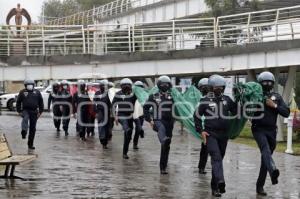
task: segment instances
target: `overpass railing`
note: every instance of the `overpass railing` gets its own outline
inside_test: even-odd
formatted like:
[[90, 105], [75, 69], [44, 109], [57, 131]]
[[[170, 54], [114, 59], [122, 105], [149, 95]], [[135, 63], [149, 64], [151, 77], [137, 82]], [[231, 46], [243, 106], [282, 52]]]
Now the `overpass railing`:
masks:
[[109, 3], [103, 5], [89, 10], [76, 13], [72, 15], [48, 21], [46, 25], [86, 25], [93, 24], [97, 21], [129, 11], [136, 8], [141, 7], [159, 2], [164, 0], [116, 0]]
[[300, 6], [296, 6], [286, 8], [224, 16], [217, 18], [195, 18], [169, 21], [156, 23], [118, 24], [92, 25], [85, 27], [83, 25], [61, 26], [21, 26], [19, 31], [16, 26], [4, 26], [0, 27], [0, 56], [21, 55], [55, 55], [78, 54], [95, 54], [99, 55], [115, 53], [180, 50], [212, 47], [213, 48], [230, 46], [245, 45], [252, 43], [259, 43], [282, 40], [291, 40], [300, 38]]

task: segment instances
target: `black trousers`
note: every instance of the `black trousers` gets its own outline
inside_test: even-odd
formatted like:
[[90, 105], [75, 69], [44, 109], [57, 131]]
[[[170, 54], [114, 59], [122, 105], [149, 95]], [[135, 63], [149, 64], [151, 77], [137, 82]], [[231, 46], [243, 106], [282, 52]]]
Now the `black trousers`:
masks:
[[114, 126], [115, 118], [114, 117], [110, 117], [109, 121], [110, 119], [109, 126], [109, 132], [108, 139], [111, 140], [112, 138], [112, 133]]
[[27, 134], [28, 122], [29, 124], [29, 130], [28, 143], [27, 143], [29, 147], [32, 147], [34, 143], [34, 141], [36, 130], [36, 126], [38, 118], [37, 115], [38, 115], [38, 111], [36, 109], [35, 111], [31, 110], [23, 110], [23, 113], [22, 130], [26, 131]]
[[208, 156], [207, 146], [203, 143], [201, 144], [200, 157], [198, 167], [200, 169], [205, 170], [206, 164], [207, 164]]
[[275, 163], [272, 157], [272, 155], [276, 147], [276, 137], [277, 133], [275, 128], [275, 130], [268, 130], [261, 128], [253, 128], [252, 126], [252, 132], [254, 137], [261, 152], [261, 163], [260, 170], [256, 185], [258, 188], [262, 188], [265, 184], [266, 177], [268, 171], [271, 176], [272, 172], [276, 169]]
[[59, 107], [59, 106], [56, 105], [54, 106], [52, 112], [53, 110], [53, 120], [55, 128], [58, 130], [60, 129], [61, 121], [62, 117], [62, 113]]
[[85, 138], [89, 127], [89, 121], [88, 114], [87, 110], [79, 110], [78, 113], [78, 125], [80, 138]]
[[121, 119], [120, 117], [119, 122], [122, 126], [124, 132], [124, 136], [123, 151], [123, 155], [127, 155], [129, 147], [129, 145], [131, 141], [132, 137], [133, 125], [133, 118], [125, 119]]
[[172, 133], [174, 125], [174, 122], [172, 121], [168, 121], [160, 120], [154, 122], [154, 130], [158, 133], [158, 137], [161, 144], [160, 166], [161, 171], [162, 170], [164, 170], [167, 168], [169, 156], [170, 146], [172, 137]]
[[110, 121], [109, 119], [111, 118], [105, 119], [106, 118], [102, 115], [104, 114], [100, 112], [99, 111], [97, 120], [98, 122], [98, 131], [100, 143], [104, 146], [106, 146], [108, 143], [110, 131]]
[[142, 116], [136, 119], [134, 119], [135, 127], [135, 132], [133, 141], [134, 145], [138, 145], [139, 138], [143, 132], [143, 129], [144, 117]]
[[87, 134], [90, 135], [94, 135], [95, 127], [95, 118], [96, 120], [95, 116], [90, 113], [88, 113], [88, 123]]
[[63, 109], [62, 113], [63, 119], [62, 118], [63, 130], [66, 132], [68, 132], [69, 124], [71, 115], [70, 108], [68, 105], [63, 105]]
[[212, 172], [211, 187], [212, 190], [217, 190], [218, 188], [218, 184], [221, 183], [225, 183], [223, 167], [223, 158], [224, 158], [227, 146], [228, 140], [227, 138], [218, 138], [212, 135], [211, 135], [207, 137], [207, 148], [208, 152], [211, 157]]

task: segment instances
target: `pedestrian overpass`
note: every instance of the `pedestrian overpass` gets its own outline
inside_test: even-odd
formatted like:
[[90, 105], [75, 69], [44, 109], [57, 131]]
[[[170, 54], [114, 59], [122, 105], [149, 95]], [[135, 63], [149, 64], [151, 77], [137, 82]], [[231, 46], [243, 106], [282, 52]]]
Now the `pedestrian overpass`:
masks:
[[17, 81], [31, 76], [35, 79], [75, 79], [81, 74], [105, 74], [109, 78], [118, 78], [126, 76], [154, 76], [163, 74], [178, 75], [198, 74], [222, 72], [228, 74], [246, 74], [254, 70], [262, 70], [268, 68], [276, 68], [283, 71], [290, 66], [297, 68], [300, 63], [298, 56], [300, 49], [298, 45], [300, 37], [300, 6], [294, 6], [285, 8], [238, 14], [213, 18], [192, 18], [151, 23], [121, 24], [75, 25], [62, 26], [56, 25], [45, 25], [23, 26], [19, 36], [13, 26], [2, 26], [0, 32], [0, 54], [1, 58], [0, 81], [10, 80]]

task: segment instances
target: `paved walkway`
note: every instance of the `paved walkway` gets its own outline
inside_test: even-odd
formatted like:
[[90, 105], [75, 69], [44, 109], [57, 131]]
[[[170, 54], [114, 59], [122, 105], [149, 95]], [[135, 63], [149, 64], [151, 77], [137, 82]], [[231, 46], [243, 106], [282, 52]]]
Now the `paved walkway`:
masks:
[[[113, 140], [107, 151], [103, 151], [97, 137], [91, 138], [85, 143], [81, 142], [75, 135], [75, 120], [71, 121], [71, 135], [66, 138], [62, 133], [59, 137], [53, 128], [52, 119], [45, 117], [39, 119], [36, 140], [36, 152], [38, 159], [26, 165], [17, 167], [16, 175], [31, 179], [25, 182], [18, 180], [12, 181], [0, 179], [0, 198], [111, 198], [210, 198], [210, 173], [199, 176], [197, 167], [200, 143], [197, 139], [185, 133], [181, 134], [177, 127], [174, 131], [174, 136], [171, 148], [169, 167], [169, 176], [160, 176], [158, 166], [160, 147], [157, 137], [153, 131], [146, 129], [146, 136], [140, 143], [140, 151], [129, 150], [130, 160], [121, 159], [123, 135], [117, 127], [114, 133]], [[257, 149], [231, 143], [230, 142], [224, 162], [225, 176], [227, 183], [227, 192], [222, 198], [256, 198], [255, 187], [256, 178], [258, 174], [260, 155]], [[275, 160], [281, 172], [280, 183], [275, 186], [271, 185], [269, 177], [265, 188], [271, 198], [300, 198], [300, 158], [284, 154], [276, 153]], [[16, 153], [27, 153], [26, 141], [21, 140], [20, 131], [20, 117], [3, 115], [0, 118], [0, 131], [6, 134], [12, 149]], [[210, 161], [207, 170], [211, 171]]]

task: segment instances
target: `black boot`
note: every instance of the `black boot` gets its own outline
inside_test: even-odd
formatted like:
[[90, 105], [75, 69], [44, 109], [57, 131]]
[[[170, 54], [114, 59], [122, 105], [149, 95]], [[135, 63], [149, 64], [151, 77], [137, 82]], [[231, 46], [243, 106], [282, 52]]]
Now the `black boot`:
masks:
[[108, 149], [107, 145], [103, 145], [103, 149]]
[[218, 183], [219, 192], [222, 193], [220, 194], [226, 193], [225, 187], [225, 185], [226, 187], [225, 182], [222, 182]]
[[140, 137], [143, 138], [144, 138], [144, 130], [141, 130], [140, 133]]
[[271, 180], [273, 185], [279, 184], [278, 183], [278, 178], [280, 174], [279, 170], [277, 169], [276, 169], [272, 172], [271, 176]]
[[205, 174], [208, 173], [204, 170], [206, 169], [199, 169], [199, 174]]
[[267, 193], [264, 191], [263, 187], [257, 187], [256, 189], [257, 195], [263, 196], [267, 196]]
[[133, 147], [134, 150], [138, 150], [139, 149], [137, 144], [134, 144]]
[[27, 132], [24, 130], [21, 131], [22, 139], [26, 139]]
[[33, 150], [35, 150], [35, 147], [33, 146], [28, 146], [28, 149]]
[[65, 131], [65, 136], [68, 136], [69, 135], [68, 131]]
[[123, 159], [129, 159], [129, 156], [127, 154], [123, 154]]

